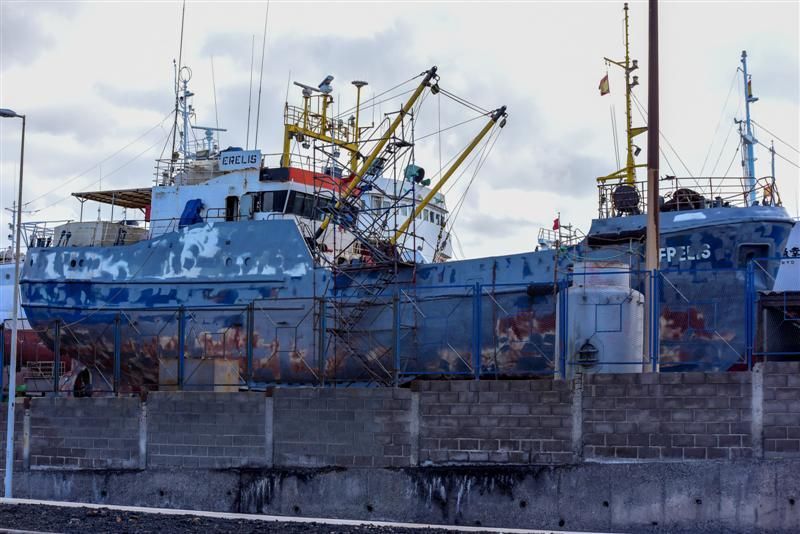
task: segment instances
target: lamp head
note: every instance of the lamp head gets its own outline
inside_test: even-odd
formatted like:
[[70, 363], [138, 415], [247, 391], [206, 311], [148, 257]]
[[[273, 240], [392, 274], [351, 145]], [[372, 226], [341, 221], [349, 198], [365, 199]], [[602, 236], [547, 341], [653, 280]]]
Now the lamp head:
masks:
[[19, 115], [15, 112], [13, 110], [5, 108], [0, 108], [0, 117], [5, 118], [10, 118], [21, 117], [21, 115]]

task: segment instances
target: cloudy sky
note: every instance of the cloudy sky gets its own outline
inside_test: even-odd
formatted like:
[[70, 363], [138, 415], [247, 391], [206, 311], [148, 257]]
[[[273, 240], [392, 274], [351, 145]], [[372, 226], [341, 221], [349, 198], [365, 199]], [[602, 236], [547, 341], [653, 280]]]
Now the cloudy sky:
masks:
[[[457, 252], [466, 257], [523, 251], [534, 247], [539, 226], [549, 226], [556, 214], [586, 229], [597, 208], [595, 178], [617, 169], [611, 119], [613, 112], [623, 139], [624, 107], [621, 72], [609, 67], [611, 94], [600, 98], [597, 85], [607, 69], [602, 56], [622, 59], [622, 2], [341, 2], [311, 3], [274, 1], [270, 3], [258, 146], [267, 153], [280, 150], [283, 105], [289, 80], [316, 84], [327, 74], [335, 75], [335, 105], [345, 107], [354, 97], [349, 80], [368, 80], [368, 95], [392, 87], [434, 64], [439, 67], [442, 86], [489, 110], [505, 103], [509, 109], [508, 123], [467, 194], [456, 224]], [[69, 196], [72, 191], [149, 186], [152, 182], [153, 160], [160, 155], [171, 124], [173, 58], [177, 58], [181, 7], [178, 2], [18, 2], [0, 0], [0, 105], [28, 115], [24, 194], [28, 220], [77, 218], [80, 204]], [[800, 172], [798, 168], [800, 77], [800, 15], [797, 2], [661, 2], [661, 81], [662, 173], [683, 176], [741, 176], [733, 118], [742, 115], [741, 80], [736, 74], [742, 49], [747, 49], [757, 103], [751, 109], [760, 126], [755, 135], [767, 145], [774, 138], [779, 155], [775, 170], [784, 203], [794, 216], [800, 215]], [[227, 127], [221, 145], [245, 145], [252, 38], [256, 39], [256, 83], [266, 2], [191, 2], [187, 2], [183, 59], [192, 69], [198, 123]], [[9, 208], [14, 200], [19, 146], [19, 120], [0, 119], [0, 207]], [[417, 154], [419, 164], [437, 170], [440, 143], [445, 161], [474, 134], [480, 123], [476, 122], [428, 138]], [[631, 2], [632, 56], [640, 60], [638, 99], [647, 104], [647, 2]], [[442, 128], [473, 116], [469, 110], [430, 98], [418, 134], [428, 133], [442, 111]], [[768, 151], [758, 148], [757, 175], [770, 175]], [[466, 189], [469, 173], [447, 195], [451, 208]], [[8, 213], [3, 209], [0, 247], [6, 246]], [[399, 107], [400, 99], [382, 104], [376, 115]], [[634, 125], [644, 122], [634, 106]], [[215, 114], [212, 56], [217, 100]], [[84, 208], [97, 217], [96, 205]], [[646, 150], [645, 135], [637, 143]], [[289, 99], [300, 99], [293, 88]]]

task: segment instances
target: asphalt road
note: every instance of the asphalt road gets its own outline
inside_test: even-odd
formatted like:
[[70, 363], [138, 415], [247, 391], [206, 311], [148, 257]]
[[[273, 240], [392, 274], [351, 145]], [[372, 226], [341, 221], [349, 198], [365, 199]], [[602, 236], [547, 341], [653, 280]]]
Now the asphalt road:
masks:
[[[302, 518], [293, 518], [289, 521], [236, 517], [242, 514], [215, 514], [210, 512], [186, 513], [152, 513], [144, 509], [105, 508], [94, 505], [84, 507], [80, 505], [60, 506], [27, 502], [27, 503], [0, 503], [0, 533], [36, 534], [45, 533], [143, 533], [163, 534], [202, 533], [248, 533], [285, 534], [308, 533], [343, 534], [446, 534], [454, 532], [483, 533], [487, 534], [507, 531], [503, 529], [445, 526], [440, 527], [406, 527], [401, 524], [359, 524], [355, 521], [325, 520], [314, 521]], [[713, 534], [722, 533], [755, 534], [756, 529], [725, 529], [713, 524], [698, 522], [687, 528], [673, 528], [657, 525], [641, 528], [636, 531], [646, 534]], [[506, 532], [546, 534], [571, 534], [565, 531], [510, 529]]]
[[[18, 531], [45, 533], [151, 533], [155, 534], [206, 533], [278, 533], [285, 534], [308, 533], [343, 534], [446, 534], [454, 531], [437, 528], [406, 528], [398, 526], [374, 525], [346, 525], [325, 523], [270, 521], [249, 519], [213, 517], [192, 515], [171, 515], [104, 508], [63, 507], [33, 504], [0, 504], [0, 533]], [[493, 529], [485, 531], [469, 529], [469, 533], [497, 531]]]

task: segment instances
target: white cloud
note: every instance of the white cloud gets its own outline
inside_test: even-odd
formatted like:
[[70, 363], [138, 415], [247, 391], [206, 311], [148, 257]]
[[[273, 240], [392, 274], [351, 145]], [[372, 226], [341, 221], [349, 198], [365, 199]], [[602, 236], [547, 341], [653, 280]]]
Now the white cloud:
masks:
[[[624, 108], [619, 71], [610, 69], [612, 95], [599, 98], [596, 85], [606, 69], [601, 57], [621, 58], [621, 4], [556, 2], [455, 4], [445, 3], [271, 3], [258, 143], [265, 152], [279, 151], [283, 105], [289, 78], [313, 83], [330, 73], [335, 76], [336, 105], [344, 107], [352, 96], [351, 79], [368, 79], [367, 95], [386, 89], [434, 64], [440, 66], [441, 85], [487, 108], [508, 104], [509, 122], [485, 166], [467, 195], [457, 231], [468, 256], [528, 250], [535, 246], [535, 225], [551, 221], [560, 210], [564, 219], [588, 228], [596, 200], [595, 177], [616, 170], [608, 106], [614, 104], [621, 138]], [[56, 190], [33, 203], [38, 209], [48, 205], [47, 218], [77, 216], [79, 204], [71, 199], [49, 206], [74, 191], [97, 186], [101, 168], [93, 166], [159, 122], [172, 105], [173, 60], [178, 54], [180, 3], [156, 3], [24, 4], [1, 3], [0, 105], [29, 113], [29, 148], [26, 152], [26, 199]], [[754, 89], [761, 99], [753, 108], [755, 119], [795, 147], [799, 145], [798, 3], [661, 3], [661, 128], [691, 172], [698, 173], [713, 141], [707, 170], [712, 167], [738, 106], [740, 89], [735, 87], [719, 128], [712, 140], [742, 49], [748, 49]], [[214, 55], [217, 100], [223, 145], [245, 145], [252, 36], [256, 36], [255, 66], [259, 65], [265, 3], [187, 3], [183, 59], [193, 70], [192, 86], [199, 124], [214, 123], [215, 114], [210, 59]], [[153, 159], [161, 154], [163, 130], [159, 128], [103, 165], [103, 187], [151, 184]], [[0, 205], [10, 206], [19, 146], [19, 125], [0, 120]], [[638, 99], [647, 102], [647, 4], [631, 3], [632, 55], [640, 60]], [[800, 180], [798, 169], [779, 159], [776, 172], [784, 200], [794, 214], [798, 211]], [[442, 134], [442, 153], [454, 154], [476, 130], [479, 122]], [[438, 169], [438, 135], [418, 147], [419, 162], [428, 169]], [[442, 104], [442, 126], [465, 118], [463, 110]], [[716, 169], [724, 171], [735, 149], [734, 131]], [[418, 133], [433, 132], [439, 123], [430, 116], [420, 118]], [[768, 153], [759, 149], [759, 174], [769, 174]], [[466, 187], [466, 180], [455, 185], [448, 197], [452, 206]], [[675, 172], [686, 174], [676, 156], [662, 143]], [[797, 162], [797, 153], [779, 146], [785, 156]], [[381, 113], [397, 107], [400, 100], [384, 103]], [[506, 223], [514, 227], [505, 238], [498, 233]], [[59, 185], [89, 169], [67, 186]], [[772, 137], [759, 133], [765, 144]]]

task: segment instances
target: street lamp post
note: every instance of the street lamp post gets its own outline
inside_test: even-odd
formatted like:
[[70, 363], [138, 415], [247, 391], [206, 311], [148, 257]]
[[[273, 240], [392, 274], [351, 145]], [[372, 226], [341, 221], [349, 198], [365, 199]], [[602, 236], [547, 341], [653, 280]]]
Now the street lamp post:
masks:
[[8, 389], [8, 406], [6, 444], [5, 475], [5, 498], [12, 498], [13, 467], [14, 455], [14, 428], [16, 377], [19, 295], [20, 261], [22, 199], [25, 125], [26, 118], [9, 109], [0, 108], [0, 118], [22, 118], [22, 126], [20, 161], [20, 170], [18, 187], [17, 210], [15, 221], [15, 268], [13, 292], [12, 327]]

